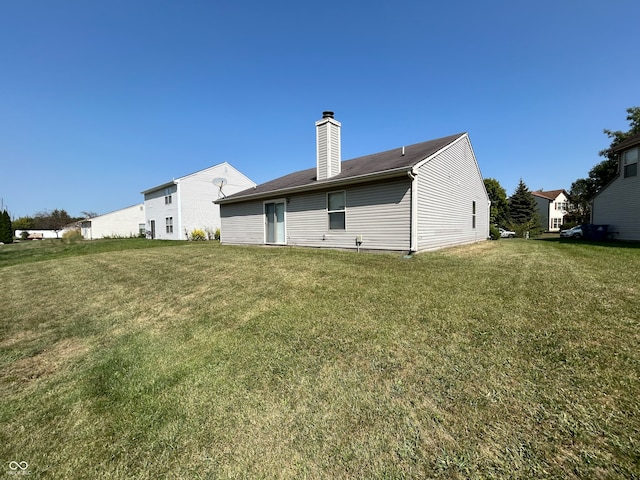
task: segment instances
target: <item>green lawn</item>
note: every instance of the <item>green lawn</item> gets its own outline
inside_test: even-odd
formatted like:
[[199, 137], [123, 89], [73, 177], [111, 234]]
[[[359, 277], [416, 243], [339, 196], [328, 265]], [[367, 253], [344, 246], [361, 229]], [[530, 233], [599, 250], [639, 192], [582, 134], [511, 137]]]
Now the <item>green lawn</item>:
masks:
[[[558, 240], [503, 240], [413, 256], [305, 249], [220, 246], [217, 242], [160, 242], [132, 239], [73, 243], [35, 242], [0, 246], [0, 477], [29, 472], [31, 478], [461, 478], [640, 478], [640, 250], [637, 245], [600, 245]], [[10, 462], [28, 462], [26, 471]]]

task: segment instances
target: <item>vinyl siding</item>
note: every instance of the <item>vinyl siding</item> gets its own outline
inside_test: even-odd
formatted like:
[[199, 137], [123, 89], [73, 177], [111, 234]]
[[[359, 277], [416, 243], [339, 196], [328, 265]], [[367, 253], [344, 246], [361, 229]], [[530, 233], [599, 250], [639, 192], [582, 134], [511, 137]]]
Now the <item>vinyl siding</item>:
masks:
[[[178, 232], [178, 217], [179, 213], [178, 204], [178, 188], [176, 184], [171, 186], [146, 193], [144, 199], [144, 204], [146, 224], [146, 229], [151, 232], [151, 220], [155, 220], [155, 238], [167, 240], [180, 240]], [[166, 233], [166, 217], [173, 217], [173, 233]], [[172, 199], [172, 204], [165, 204], [165, 196], [171, 195]]]
[[[409, 249], [410, 193], [410, 183], [408, 177], [401, 179], [358, 186], [342, 189], [315, 192], [291, 197], [286, 209], [288, 244], [292, 245], [339, 248], [356, 248], [356, 236], [360, 235], [364, 238], [361, 248], [375, 250], [396, 250], [401, 251]], [[345, 231], [328, 230], [327, 193], [335, 191], [346, 191]]]
[[317, 179], [326, 179], [328, 175], [328, 162], [327, 158], [328, 140], [328, 134], [327, 130], [326, 125], [318, 129], [317, 138]]
[[617, 179], [596, 196], [593, 202], [592, 220], [593, 224], [609, 224], [609, 231], [614, 233], [612, 238], [622, 240], [640, 240], [640, 176], [623, 178], [621, 174]]
[[[408, 177], [395, 180], [362, 185], [339, 190], [326, 190], [290, 196], [285, 206], [285, 219], [288, 245], [313, 247], [356, 248], [356, 236], [361, 234], [364, 240], [360, 248], [374, 250], [393, 250], [404, 251], [409, 249], [410, 195], [410, 182]], [[222, 220], [221, 239], [223, 243], [238, 244], [264, 244], [264, 226], [263, 201], [221, 204], [221, 214]], [[344, 231], [328, 230], [327, 192], [346, 191], [346, 227]]]
[[249, 202], [237, 203], [220, 205], [221, 225], [221, 243], [226, 244], [260, 244], [264, 243], [264, 226], [263, 201], [251, 201]]
[[330, 156], [329, 160], [331, 167], [329, 174], [331, 176], [337, 175], [341, 171], [340, 138], [340, 128], [331, 124], [329, 132], [331, 143]]
[[340, 126], [334, 124], [330, 121], [329, 121], [317, 127], [317, 179], [325, 179], [334, 176], [340, 173], [341, 165]]
[[145, 224], [145, 215], [143, 203], [119, 210], [95, 217], [89, 220], [90, 227], [86, 228], [82, 227], [82, 234], [85, 239], [98, 239], [106, 237], [134, 237], [139, 235], [139, 226]]
[[[474, 154], [467, 136], [465, 136], [427, 162], [419, 168], [417, 178], [418, 186], [417, 215], [418, 223], [417, 242], [419, 251], [438, 249], [443, 247], [486, 240], [489, 234], [489, 201]], [[476, 201], [476, 228], [472, 227], [472, 201]]]
[[536, 202], [536, 206], [539, 218], [541, 228], [546, 231], [550, 231], [550, 211], [553, 206], [553, 202], [548, 199], [539, 197], [534, 195], [534, 198]]
[[559, 219], [561, 225], [563, 223], [563, 219], [567, 212], [566, 210], [560, 210], [556, 209], [556, 204], [561, 203], [568, 202], [568, 199], [564, 193], [560, 193], [555, 199], [549, 203], [549, 214], [548, 227], [549, 231], [554, 232], [560, 232], [560, 227], [553, 228], [553, 219]]

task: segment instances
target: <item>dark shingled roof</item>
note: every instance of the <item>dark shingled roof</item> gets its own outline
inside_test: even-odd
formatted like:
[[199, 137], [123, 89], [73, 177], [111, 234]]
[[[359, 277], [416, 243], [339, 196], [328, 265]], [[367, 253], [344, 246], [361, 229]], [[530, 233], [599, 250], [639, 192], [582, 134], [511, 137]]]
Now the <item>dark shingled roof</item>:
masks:
[[640, 144], [640, 133], [638, 133], [625, 140], [621, 142], [613, 148], [613, 152], [618, 152], [627, 148], [629, 148], [635, 146], [636, 144]]
[[465, 134], [457, 134], [404, 147], [404, 155], [402, 155], [402, 147], [349, 160], [343, 161], [341, 165], [341, 173], [325, 180], [318, 181], [316, 177], [317, 171], [316, 167], [292, 173], [275, 179], [219, 200], [215, 203], [228, 203], [251, 197], [258, 197], [281, 192], [307, 190], [325, 187], [335, 183], [347, 183], [350, 179], [355, 180], [361, 177], [382, 176], [396, 172], [400, 175], [412, 168], [416, 164], [434, 154]]
[[535, 196], [536, 196], [544, 198], [550, 200], [555, 200], [561, 193], [565, 193], [567, 196], [567, 192], [563, 189], [559, 189], [561, 190], [544, 191], [538, 190], [540, 191], [536, 191], [530, 192]]

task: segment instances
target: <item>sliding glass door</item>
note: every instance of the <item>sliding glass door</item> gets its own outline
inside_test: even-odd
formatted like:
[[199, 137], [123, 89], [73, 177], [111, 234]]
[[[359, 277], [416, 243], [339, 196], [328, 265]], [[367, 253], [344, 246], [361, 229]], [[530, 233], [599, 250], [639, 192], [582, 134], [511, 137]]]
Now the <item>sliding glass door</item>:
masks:
[[286, 244], [285, 231], [285, 201], [268, 202], [264, 204], [265, 220], [265, 243]]

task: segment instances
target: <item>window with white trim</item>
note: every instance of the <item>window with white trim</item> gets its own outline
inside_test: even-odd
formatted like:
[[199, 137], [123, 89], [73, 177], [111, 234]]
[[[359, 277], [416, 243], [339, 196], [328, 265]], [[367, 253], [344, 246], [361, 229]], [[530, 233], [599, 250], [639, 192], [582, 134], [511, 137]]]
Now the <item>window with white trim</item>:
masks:
[[476, 227], [476, 202], [474, 201], [472, 201], [472, 228], [475, 229]]
[[346, 230], [346, 191], [340, 191], [338, 192], [331, 192], [327, 194], [327, 200], [328, 222], [329, 230]]
[[165, 206], [166, 205], [172, 204], [172, 195], [166, 195], [164, 198], [165, 202]]
[[167, 217], [165, 218], [166, 224], [166, 233], [173, 233], [173, 217]]
[[637, 170], [640, 148], [640, 146], [627, 151], [623, 155], [623, 160], [624, 178], [633, 177], [637, 176]]

